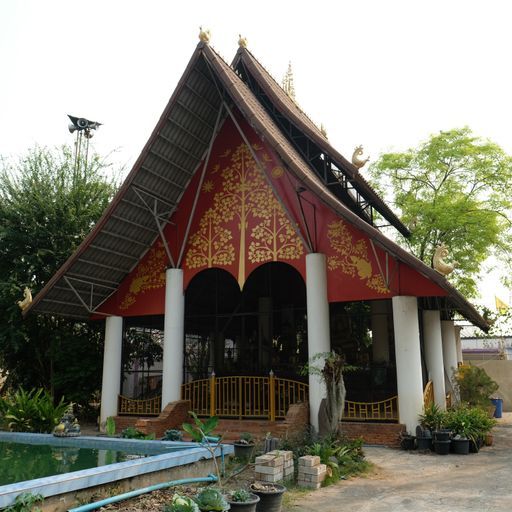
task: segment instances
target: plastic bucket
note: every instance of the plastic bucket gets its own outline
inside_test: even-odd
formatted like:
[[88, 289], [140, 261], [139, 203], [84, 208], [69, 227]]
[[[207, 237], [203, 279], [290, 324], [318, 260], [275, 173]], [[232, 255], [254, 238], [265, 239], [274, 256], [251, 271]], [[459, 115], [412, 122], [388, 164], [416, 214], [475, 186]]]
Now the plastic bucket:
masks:
[[491, 398], [491, 401], [496, 408], [494, 413], [494, 417], [497, 418], [502, 418], [503, 406], [503, 400], [500, 398]]

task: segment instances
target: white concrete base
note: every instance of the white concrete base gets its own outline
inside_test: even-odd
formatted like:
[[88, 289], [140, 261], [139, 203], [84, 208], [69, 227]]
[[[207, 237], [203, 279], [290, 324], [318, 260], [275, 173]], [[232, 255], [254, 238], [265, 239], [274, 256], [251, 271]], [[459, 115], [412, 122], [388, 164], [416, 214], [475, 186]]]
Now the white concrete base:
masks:
[[106, 317], [103, 365], [102, 384], [100, 414], [100, 430], [104, 431], [106, 421], [108, 417], [117, 415], [118, 401], [118, 397], [120, 393], [122, 354], [123, 318], [118, 316]]
[[183, 382], [184, 340], [184, 304], [183, 281], [183, 273], [182, 269], [167, 269], [166, 274], [165, 308], [164, 329], [163, 367], [162, 382], [162, 410], [166, 407], [168, 403], [179, 400], [181, 396], [181, 386]]
[[399, 415], [400, 422], [406, 425], [407, 431], [413, 434], [419, 422], [418, 417], [423, 411], [423, 388], [418, 314], [417, 297], [398, 296], [392, 298], [395, 339], [395, 345]]
[[441, 328], [440, 311], [423, 311], [423, 321], [425, 352], [425, 357], [430, 380], [433, 382], [434, 394], [434, 401], [442, 410], [446, 410], [446, 399], [444, 369]]
[[[330, 352], [330, 339], [329, 306], [327, 294], [327, 282], [326, 259], [324, 254], [315, 253], [306, 255], [306, 281], [307, 303], [308, 337], [308, 353], [310, 361], [316, 354]], [[317, 376], [309, 374], [309, 394], [310, 422], [315, 431], [319, 431], [319, 412], [322, 399], [326, 396], [325, 384]], [[316, 367], [322, 362], [318, 361]]]
[[450, 320], [445, 320], [441, 322], [442, 340], [445, 375], [451, 386], [453, 389], [453, 372], [458, 368], [457, 359], [457, 350], [456, 343], [454, 322]]

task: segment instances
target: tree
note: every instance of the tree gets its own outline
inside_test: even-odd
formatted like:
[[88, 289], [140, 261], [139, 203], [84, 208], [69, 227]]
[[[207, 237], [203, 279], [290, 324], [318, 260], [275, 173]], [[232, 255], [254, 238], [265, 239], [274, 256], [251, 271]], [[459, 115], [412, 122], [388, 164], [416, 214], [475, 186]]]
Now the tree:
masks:
[[482, 263], [492, 254], [500, 255], [508, 260], [508, 249], [511, 238], [509, 211], [511, 204], [509, 191], [512, 183], [512, 159], [495, 143], [474, 136], [468, 127], [438, 133], [417, 147], [402, 153], [389, 153], [381, 155], [370, 171], [374, 183], [398, 209], [405, 224], [409, 226], [412, 234], [405, 242], [413, 253], [427, 264], [431, 264], [435, 248], [443, 243], [450, 249], [451, 258], [457, 262], [456, 269], [450, 277], [457, 288], [470, 298], [477, 295], [476, 283]]
[[72, 148], [67, 147], [52, 150], [36, 146], [14, 164], [1, 159], [0, 164], [0, 368], [8, 372], [8, 383], [14, 386], [45, 387], [57, 398], [65, 394], [67, 399], [83, 403], [94, 390], [99, 388], [101, 369], [101, 337], [98, 325], [31, 313], [24, 320], [16, 303], [21, 297], [23, 287], [28, 286], [35, 296], [88, 233], [109, 202], [116, 188], [114, 179], [103, 176], [107, 166], [97, 155], [90, 157], [87, 166], [81, 161], [76, 169]]

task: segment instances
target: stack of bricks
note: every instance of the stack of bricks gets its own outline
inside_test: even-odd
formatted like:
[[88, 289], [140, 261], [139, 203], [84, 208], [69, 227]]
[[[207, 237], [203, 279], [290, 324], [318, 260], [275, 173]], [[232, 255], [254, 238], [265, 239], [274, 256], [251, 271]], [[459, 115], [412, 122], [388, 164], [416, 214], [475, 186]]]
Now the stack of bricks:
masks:
[[320, 488], [323, 481], [326, 476], [327, 468], [325, 464], [321, 464], [319, 456], [308, 455], [299, 458], [298, 463], [299, 463], [298, 470], [298, 485], [304, 487], [315, 489]]
[[289, 451], [274, 450], [263, 455], [256, 457], [255, 462], [255, 471], [254, 478], [259, 481], [269, 483], [275, 483], [285, 479], [293, 477], [294, 470], [293, 461], [293, 453]]

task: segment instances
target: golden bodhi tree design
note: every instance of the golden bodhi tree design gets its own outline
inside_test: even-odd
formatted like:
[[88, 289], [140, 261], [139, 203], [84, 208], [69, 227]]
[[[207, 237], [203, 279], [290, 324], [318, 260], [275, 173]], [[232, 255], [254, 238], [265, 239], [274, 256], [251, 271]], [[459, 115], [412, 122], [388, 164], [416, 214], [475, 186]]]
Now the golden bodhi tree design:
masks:
[[389, 290], [380, 274], [373, 274], [373, 269], [368, 257], [368, 253], [365, 239], [357, 240], [355, 245], [346, 224], [341, 220], [331, 222], [328, 226], [328, 231], [327, 235], [332, 249], [334, 250], [336, 254], [328, 257], [328, 268], [331, 270], [341, 269], [343, 273], [352, 277], [358, 276], [360, 279], [365, 281], [367, 287], [381, 293], [387, 293]]
[[[245, 280], [245, 265], [246, 257], [253, 263], [283, 259], [297, 259], [302, 255], [303, 249], [301, 241], [254, 160], [249, 149], [245, 144], [241, 144], [230, 155], [230, 165], [221, 171], [222, 182], [221, 190], [214, 195], [212, 207], [205, 211], [199, 223], [199, 229], [190, 238], [186, 261], [188, 268], [212, 267], [214, 265], [231, 265], [235, 258], [235, 249], [232, 241], [234, 237], [228, 226], [235, 219], [239, 230], [238, 252], [238, 283], [241, 288]], [[249, 220], [260, 221], [248, 234]], [[248, 236], [252, 238], [247, 255], [246, 250]]]

